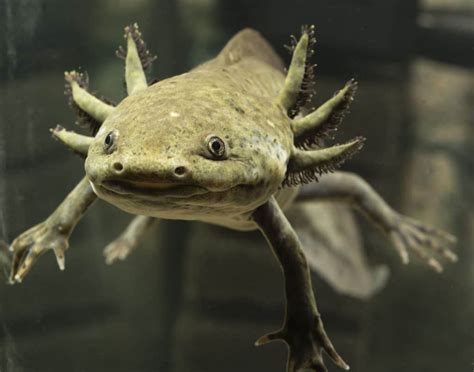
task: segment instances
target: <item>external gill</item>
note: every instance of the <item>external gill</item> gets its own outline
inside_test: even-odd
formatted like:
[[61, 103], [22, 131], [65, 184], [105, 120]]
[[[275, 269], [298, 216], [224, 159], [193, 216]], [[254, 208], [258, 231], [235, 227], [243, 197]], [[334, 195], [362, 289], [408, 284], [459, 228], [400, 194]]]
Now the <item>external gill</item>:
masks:
[[125, 60], [125, 77], [128, 95], [131, 95], [146, 88], [148, 84], [145, 72], [152, 64], [156, 57], [151, 55], [147, 48], [137, 24], [135, 23], [132, 25], [126, 26], [124, 30], [125, 32], [124, 38], [127, 40], [127, 52], [125, 53], [124, 48], [120, 46], [116, 53], [118, 57]]
[[350, 158], [363, 147], [365, 138], [361, 137], [357, 137], [352, 140], [344, 144], [337, 145], [323, 149], [309, 151], [294, 149], [287, 167], [287, 171], [286, 176], [283, 182], [283, 186], [292, 186], [309, 183], [315, 181], [324, 173], [332, 172], [344, 162]]
[[74, 71], [64, 73], [66, 84], [65, 94], [69, 97], [70, 104], [76, 113], [78, 123], [86, 127], [95, 135], [102, 123], [110, 114], [113, 110], [114, 106], [100, 99], [88, 92], [88, 78], [87, 74]]
[[303, 26], [301, 32], [302, 35], [298, 43], [293, 36], [292, 43], [288, 48], [293, 54], [291, 62], [285, 82], [282, 90], [277, 98], [277, 104], [284, 108], [290, 118], [297, 116], [301, 108], [305, 106], [311, 99], [313, 95], [314, 77], [314, 71], [315, 65], [311, 64], [310, 59], [314, 52], [313, 47], [316, 41], [314, 34], [314, 26]]
[[[87, 74], [79, 72], [73, 70], [65, 73], [66, 86], [65, 93], [69, 98], [70, 105], [75, 111], [78, 123], [88, 128], [94, 136], [97, 132], [101, 125], [114, 109], [114, 105], [104, 99], [101, 99], [87, 91], [89, 83]], [[125, 37], [127, 40], [127, 52], [121, 46], [116, 54], [121, 58], [125, 60], [125, 75], [128, 95], [133, 94], [147, 87], [147, 82], [144, 70], [149, 68], [156, 57], [151, 55], [147, 49], [137, 25], [136, 24], [125, 27]]]
[[[69, 244], [68, 240], [71, 233], [80, 219], [96, 198], [88, 179], [84, 177], [53, 213], [43, 222], [26, 231], [13, 241], [9, 248], [13, 255], [10, 276], [10, 283], [21, 282], [40, 256], [48, 250], [54, 250], [59, 266], [63, 270], [65, 266], [65, 252]], [[66, 93], [69, 97], [71, 106], [75, 110], [78, 122], [88, 127], [94, 136], [99, 129], [102, 123], [114, 111], [114, 106], [98, 98], [87, 91], [88, 85], [88, 78], [86, 74], [75, 71], [65, 72], [66, 88]], [[50, 130], [54, 138], [60, 141], [82, 157], [86, 157], [93, 137], [83, 136], [58, 126]], [[142, 71], [151, 64], [153, 58], [146, 60], [146, 66], [136, 66], [137, 57], [144, 46], [144, 41], [137, 46], [135, 37], [128, 44], [126, 63], [133, 67], [131, 71]], [[136, 74], [132, 73], [130, 83], [133, 92], [137, 91]], [[135, 24], [133, 33], [137, 33], [138, 29]], [[140, 57], [139, 61], [143, 64], [144, 60]], [[128, 61], [133, 61], [131, 65]]]
[[315, 144], [319, 145], [321, 140], [330, 136], [336, 130], [346, 114], [357, 89], [357, 84], [356, 80], [350, 80], [342, 90], [316, 110], [307, 116], [294, 118], [300, 108], [307, 104], [311, 97], [314, 76], [313, 71], [314, 66], [309, 63], [309, 59], [313, 53], [312, 47], [315, 41], [314, 36], [314, 27], [303, 26], [302, 35], [298, 42], [293, 38], [292, 46], [288, 49], [293, 52], [292, 59], [284, 85], [277, 99], [277, 104], [284, 108], [291, 119], [291, 127], [294, 137], [294, 147], [287, 166], [287, 174], [281, 186], [292, 186], [317, 181], [319, 176], [324, 173], [331, 172], [363, 147], [364, 138], [358, 137], [344, 144], [318, 150], [310, 150]]
[[348, 112], [350, 104], [354, 99], [355, 94], [357, 90], [358, 84], [353, 78], [345, 84], [345, 86], [330, 99], [323, 104], [314, 111], [306, 116], [293, 119], [291, 124], [294, 135], [294, 142], [297, 147], [307, 149], [312, 147], [321, 140], [326, 138], [333, 139], [334, 132], [336, 132], [339, 126]]
[[72, 131], [68, 131], [58, 124], [54, 129], [49, 129], [53, 137], [71, 149], [75, 153], [85, 158], [87, 155], [90, 145], [93, 141], [93, 137], [86, 136], [78, 134]]

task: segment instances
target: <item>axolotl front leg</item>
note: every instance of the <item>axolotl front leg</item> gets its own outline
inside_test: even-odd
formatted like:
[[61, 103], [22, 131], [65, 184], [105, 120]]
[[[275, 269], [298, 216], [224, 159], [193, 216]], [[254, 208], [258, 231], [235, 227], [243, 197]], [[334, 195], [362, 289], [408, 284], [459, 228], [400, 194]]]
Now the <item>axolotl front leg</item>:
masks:
[[[87, 179], [83, 178], [53, 213], [43, 222], [29, 229], [23, 233], [12, 242], [9, 248], [13, 254], [10, 277], [10, 283], [21, 282], [39, 257], [48, 250], [54, 250], [60, 269], [65, 269], [65, 251], [69, 246], [68, 240], [75, 227], [88, 208], [97, 198]], [[64, 73], [67, 84], [66, 91], [70, 97], [70, 104], [76, 113], [79, 124], [88, 127], [95, 136], [103, 121], [113, 112], [114, 106], [102, 100], [88, 92], [88, 80], [86, 74], [74, 71]], [[120, 48], [116, 54], [125, 61], [125, 77], [128, 94], [133, 94], [146, 88], [147, 82], [145, 71], [155, 59], [148, 51], [136, 24], [125, 27], [125, 38], [127, 42], [127, 50]], [[143, 234], [152, 224], [153, 218], [137, 216], [121, 236], [108, 245], [104, 253], [109, 263], [117, 259], [124, 258], [136, 247], [138, 235]], [[59, 126], [51, 130], [53, 137], [66, 145], [74, 152], [82, 157], [86, 157], [92, 138], [67, 131]]]
[[[287, 165], [287, 173], [282, 186], [303, 185], [300, 199], [341, 199], [350, 203], [365, 213], [389, 235], [405, 262], [408, 258], [407, 250], [411, 250], [423, 259], [432, 267], [440, 272], [442, 266], [425, 250], [428, 248], [454, 261], [457, 257], [443, 245], [453, 240], [449, 235], [430, 228], [398, 214], [364, 181], [357, 176], [344, 173], [319, 177], [330, 172], [362, 147], [363, 139], [357, 138], [347, 143], [317, 150], [324, 139], [331, 138], [344, 117], [357, 89], [357, 82], [351, 80], [329, 100], [313, 112], [304, 116], [298, 111], [310, 98], [311, 90], [307, 91], [313, 76], [312, 66], [308, 61], [312, 53], [312, 47], [314, 40], [312, 27], [303, 27], [301, 39], [292, 43], [293, 56], [283, 88], [277, 99], [277, 104], [284, 109], [292, 120], [291, 127], [294, 137], [294, 147]], [[299, 240], [275, 200], [271, 198], [268, 202], [256, 209], [252, 217], [272, 247], [280, 263], [285, 276], [286, 310], [284, 325], [279, 331], [267, 335], [256, 341], [258, 345], [275, 340], [284, 340], [289, 346], [288, 372], [295, 372], [303, 369], [321, 372], [327, 371], [322, 358], [323, 349], [337, 365], [348, 370], [347, 365], [336, 352], [325, 332], [313, 293], [308, 265]], [[319, 181], [317, 184], [308, 185], [311, 181]]]
[[[9, 283], [21, 282], [41, 255], [49, 250], [53, 250], [60, 269], [65, 270], [65, 252], [69, 245], [69, 238], [76, 226], [87, 210], [97, 198], [90, 185], [87, 178], [83, 178], [51, 215], [43, 222], [29, 229], [16, 238], [11, 244], [9, 249], [13, 254]], [[140, 239], [158, 220], [154, 218], [145, 216], [136, 216], [121, 235], [105, 247], [104, 254], [108, 265], [118, 260], [123, 260], [136, 248]]]
[[328, 354], [335, 364], [344, 369], [349, 370], [348, 366], [339, 355], [326, 334], [320, 314], [317, 307], [312, 287], [309, 267], [300, 242], [295, 232], [278, 205], [273, 196], [269, 201], [255, 210], [252, 217], [273, 250], [280, 264], [284, 274], [285, 284], [286, 307], [285, 318], [283, 326], [279, 331], [265, 335], [256, 342], [256, 346], [277, 340], [285, 341], [289, 348], [289, 354], [287, 372], [295, 372], [305, 368], [319, 372], [326, 372], [322, 357], [323, 350]]
[[58, 207], [45, 221], [31, 228], [23, 233], [12, 242], [10, 249], [13, 255], [10, 278], [10, 283], [21, 282], [39, 257], [48, 250], [52, 250], [55, 254], [60, 269], [64, 271], [65, 265], [65, 252], [68, 247], [68, 239], [78, 222], [89, 207], [97, 198], [92, 189], [87, 179], [83, 178]]
[[136, 216], [129, 224], [125, 230], [113, 241], [107, 245], [103, 252], [107, 263], [109, 265], [119, 260], [125, 260], [138, 246], [141, 240], [150, 229], [154, 226], [156, 226], [159, 220], [155, 218], [146, 216]]

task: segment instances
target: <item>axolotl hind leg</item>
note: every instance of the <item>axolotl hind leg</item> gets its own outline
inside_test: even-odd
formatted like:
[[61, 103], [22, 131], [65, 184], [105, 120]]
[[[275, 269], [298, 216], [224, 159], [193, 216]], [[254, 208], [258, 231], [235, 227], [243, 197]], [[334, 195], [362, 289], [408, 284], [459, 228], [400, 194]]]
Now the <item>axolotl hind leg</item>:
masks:
[[323, 176], [317, 184], [304, 185], [301, 189], [297, 201], [320, 200], [336, 200], [348, 203], [361, 212], [383, 231], [391, 241], [404, 263], [408, 263], [410, 251], [438, 273], [443, 270], [441, 263], [433, 256], [437, 255], [452, 262], [457, 262], [457, 256], [450, 248], [456, 241], [455, 237], [447, 233], [424, 224], [418, 221], [400, 214], [389, 206], [384, 200], [369, 184], [356, 174], [345, 172], [336, 172], [336, 173]]

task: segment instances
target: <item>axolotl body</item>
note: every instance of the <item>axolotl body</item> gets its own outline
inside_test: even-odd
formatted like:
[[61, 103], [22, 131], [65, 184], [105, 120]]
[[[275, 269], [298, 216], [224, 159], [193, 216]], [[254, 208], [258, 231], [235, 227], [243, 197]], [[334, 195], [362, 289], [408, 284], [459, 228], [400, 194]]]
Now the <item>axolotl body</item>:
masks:
[[[124, 99], [104, 122], [89, 149], [85, 165], [87, 175], [99, 197], [130, 213], [164, 218], [205, 221], [239, 229], [257, 228], [250, 216], [255, 209], [277, 192], [284, 179], [293, 144], [292, 140], [291, 121], [283, 109], [269, 103], [281, 90], [284, 77], [280, 70], [272, 68], [257, 58], [246, 58], [238, 63], [230, 64], [223, 58], [218, 58], [190, 72], [163, 81]], [[117, 149], [104, 151], [104, 140], [110, 134]], [[293, 193], [292, 189], [286, 188], [281, 196]]]
[[323, 349], [340, 368], [349, 368], [336, 351], [326, 333], [315, 301], [307, 262], [299, 240], [283, 212], [294, 200], [314, 200], [337, 199], [351, 203], [375, 221], [389, 237], [406, 264], [409, 249], [438, 272], [443, 269], [433, 252], [454, 262], [457, 258], [448, 247], [455, 239], [450, 235], [398, 214], [364, 181], [355, 175], [344, 172], [329, 173], [362, 148], [364, 138], [358, 137], [340, 145], [324, 147], [322, 142], [332, 136], [344, 117], [358, 85], [352, 79], [333, 97], [316, 110], [309, 113], [306, 107], [311, 98], [314, 67], [310, 62], [314, 40], [314, 27], [303, 26], [300, 39], [291, 42], [292, 61], [287, 74], [280, 59], [266, 41], [256, 31], [245, 29], [232, 38], [217, 57], [184, 74], [148, 85], [145, 72], [154, 59], [147, 50], [137, 25], [125, 27], [126, 49], [120, 48], [117, 54], [125, 60], [125, 79], [129, 96], [115, 106], [101, 100], [87, 91], [87, 80], [84, 75], [74, 71], [66, 73], [71, 102], [80, 120], [89, 126], [94, 136], [83, 136], [59, 127], [52, 130], [53, 136], [84, 158], [86, 175], [49, 218], [20, 235], [9, 247], [13, 253], [10, 282], [21, 282], [41, 254], [48, 250], [54, 250], [60, 268], [64, 269], [64, 253], [68, 246], [68, 238], [84, 213], [97, 197], [136, 216], [122, 236], [106, 249], [108, 261], [124, 257], [135, 247], [140, 236], [157, 219], [198, 220], [239, 230], [259, 229], [268, 241], [280, 263], [285, 276], [286, 311], [282, 329], [259, 338], [257, 346], [277, 339], [286, 342], [289, 348], [288, 372], [304, 369], [326, 371], [322, 356]]

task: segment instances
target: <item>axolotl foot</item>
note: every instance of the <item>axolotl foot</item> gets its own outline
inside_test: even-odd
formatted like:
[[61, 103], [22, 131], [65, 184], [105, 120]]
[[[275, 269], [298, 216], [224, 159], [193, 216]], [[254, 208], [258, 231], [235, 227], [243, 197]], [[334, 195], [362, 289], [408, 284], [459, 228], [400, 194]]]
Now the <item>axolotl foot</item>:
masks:
[[325, 367], [322, 354], [323, 350], [332, 360], [336, 365], [345, 370], [349, 370], [349, 367], [337, 352], [326, 333], [320, 315], [313, 312], [309, 312], [306, 317], [300, 319], [288, 320], [284, 327], [279, 331], [265, 335], [255, 342], [256, 346], [259, 346], [269, 342], [279, 340], [283, 341], [288, 345], [289, 353], [287, 368], [287, 372], [296, 372], [301, 370], [319, 372], [327, 372], [327, 368]]
[[110, 265], [120, 260], [121, 261], [125, 260], [134, 249], [135, 248], [135, 244], [126, 239], [121, 236], [107, 245], [103, 252], [104, 257], [107, 264]]
[[285, 342], [289, 348], [289, 354], [287, 372], [294, 372], [305, 370], [320, 372], [327, 372], [323, 359], [323, 349], [336, 365], [348, 371], [349, 367], [339, 355], [326, 333], [317, 306], [312, 287], [311, 278], [308, 264], [299, 240], [275, 199], [273, 197], [265, 204], [256, 209], [252, 217], [273, 250], [281, 266], [285, 280], [286, 307], [284, 325], [279, 331], [265, 335], [256, 342], [257, 346], [273, 341], [280, 340]]
[[11, 264], [10, 279], [10, 284], [21, 283], [26, 275], [42, 254], [51, 249], [55, 254], [60, 270], [65, 270], [65, 252], [68, 247], [68, 240], [69, 234], [64, 234], [60, 226], [52, 224], [47, 220], [24, 232], [11, 243], [9, 250], [13, 255]]
[[109, 265], [119, 260], [124, 261], [137, 246], [139, 242], [152, 225], [156, 224], [158, 220], [155, 218], [144, 216], [136, 216], [127, 227], [124, 232], [113, 241], [106, 246], [103, 253], [107, 264]]
[[69, 238], [74, 228], [86, 209], [97, 199], [87, 179], [83, 178], [69, 194], [66, 198], [47, 219], [22, 233], [9, 245], [9, 250], [12, 254], [10, 277], [10, 284], [22, 282], [24, 278], [39, 258], [48, 250], [52, 250], [56, 257], [60, 270], [65, 270], [65, 252], [69, 245]]
[[456, 239], [453, 235], [424, 224], [414, 219], [402, 215], [396, 214], [391, 227], [387, 233], [404, 263], [409, 263], [409, 252], [411, 252], [431, 268], [437, 272], [442, 272], [443, 268], [436, 256], [443, 258], [451, 262], [456, 262], [458, 258], [451, 248], [456, 243]]

